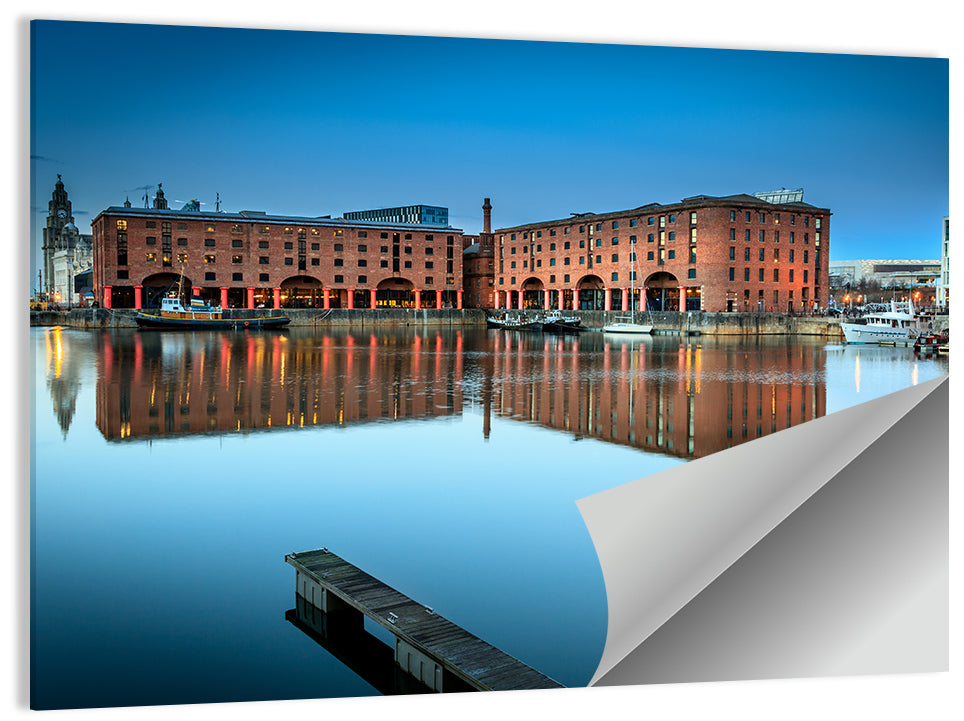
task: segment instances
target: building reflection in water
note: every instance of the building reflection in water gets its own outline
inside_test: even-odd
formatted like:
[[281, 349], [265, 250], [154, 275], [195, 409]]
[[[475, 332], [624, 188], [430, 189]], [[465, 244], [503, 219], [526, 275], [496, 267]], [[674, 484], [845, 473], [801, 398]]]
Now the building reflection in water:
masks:
[[681, 340], [677, 337], [627, 337], [587, 334], [574, 337], [506, 333], [492, 338], [492, 397], [483, 399], [494, 415], [528, 421], [574, 434], [684, 458], [699, 458], [826, 414], [825, 351], [821, 346], [774, 341], [753, 345], [733, 340]]
[[361, 422], [423, 418], [461, 413], [462, 338], [458, 335], [445, 339], [436, 334], [322, 336], [274, 333], [150, 333], [100, 334], [97, 356], [100, 367], [97, 395], [97, 427], [110, 440], [348, 424]]
[[77, 397], [81, 388], [80, 369], [81, 361], [76, 354], [67, 352], [67, 341], [62, 327], [56, 326], [44, 330], [44, 345], [47, 373], [46, 382], [53, 404], [54, 411], [63, 436], [66, 437], [76, 411]]
[[401, 329], [375, 333], [314, 334], [309, 331], [282, 333], [98, 333], [97, 426], [110, 440], [337, 425], [459, 415], [466, 406], [482, 412], [484, 437], [491, 435], [493, 418], [520, 420], [572, 434], [685, 458], [698, 458], [826, 414], [825, 352], [822, 346], [774, 341], [757, 343], [653, 337], [633, 339], [590, 333], [574, 336], [475, 331]]

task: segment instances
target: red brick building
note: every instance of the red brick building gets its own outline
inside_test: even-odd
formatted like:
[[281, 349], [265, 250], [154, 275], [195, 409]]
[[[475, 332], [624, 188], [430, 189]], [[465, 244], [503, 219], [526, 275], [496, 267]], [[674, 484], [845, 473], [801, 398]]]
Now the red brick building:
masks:
[[458, 228], [348, 221], [341, 218], [277, 216], [251, 211], [232, 213], [169, 209], [160, 189], [151, 208], [109, 207], [93, 220], [94, 299], [104, 307], [140, 308], [158, 306], [158, 296], [183, 277], [185, 291], [226, 308], [295, 307], [340, 308], [407, 307], [415, 308], [462, 307], [462, 232]]
[[495, 230], [495, 308], [629, 310], [631, 295], [634, 308], [656, 310], [753, 311], [809, 312], [827, 307], [829, 288], [829, 210], [802, 202], [802, 190], [797, 201], [775, 203], [747, 194], [719, 197], [700, 195], [665, 205], [655, 203], [624, 211], [589, 214]]

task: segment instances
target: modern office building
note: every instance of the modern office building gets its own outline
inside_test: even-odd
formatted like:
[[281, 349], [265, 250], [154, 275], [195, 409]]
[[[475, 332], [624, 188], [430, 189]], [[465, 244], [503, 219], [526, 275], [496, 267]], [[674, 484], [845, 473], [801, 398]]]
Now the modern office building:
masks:
[[269, 215], [263, 211], [205, 212], [196, 204], [180, 210], [170, 210], [159, 185], [152, 208], [132, 208], [130, 203], [104, 210], [93, 220], [94, 299], [104, 307], [155, 307], [165, 291], [180, 281], [186, 291], [223, 307], [245, 308], [270, 307], [347, 308], [399, 307], [427, 308], [462, 307], [462, 230], [402, 223], [351, 221], [342, 218]]
[[399, 223], [441, 226], [448, 226], [448, 208], [435, 206], [421, 205], [411, 205], [398, 207], [346, 212], [344, 216], [345, 220], [384, 223]]
[[937, 260], [893, 259], [889, 260], [879, 259], [865, 259], [863, 260], [843, 260], [830, 262], [830, 279], [834, 288], [855, 288], [862, 284], [873, 283], [884, 289], [893, 288], [908, 288], [919, 285], [935, 285], [941, 274], [942, 262]]
[[654, 203], [627, 210], [584, 214], [494, 230], [496, 308], [542, 308], [608, 310], [749, 311], [812, 312], [826, 308], [829, 299], [828, 272], [830, 210], [802, 202], [802, 191], [782, 203], [746, 194], [723, 196], [698, 195], [670, 204]]

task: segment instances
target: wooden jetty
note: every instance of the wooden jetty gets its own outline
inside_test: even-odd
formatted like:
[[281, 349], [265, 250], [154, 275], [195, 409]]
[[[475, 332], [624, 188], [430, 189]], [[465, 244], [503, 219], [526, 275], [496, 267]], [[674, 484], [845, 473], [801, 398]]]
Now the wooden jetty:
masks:
[[395, 639], [395, 663], [434, 691], [468, 687], [478, 690], [516, 690], [562, 688], [560, 684], [474, 635], [325, 549], [285, 555], [285, 561], [296, 569], [296, 593], [308, 603], [325, 612], [353, 612], [364, 615], [392, 633]]

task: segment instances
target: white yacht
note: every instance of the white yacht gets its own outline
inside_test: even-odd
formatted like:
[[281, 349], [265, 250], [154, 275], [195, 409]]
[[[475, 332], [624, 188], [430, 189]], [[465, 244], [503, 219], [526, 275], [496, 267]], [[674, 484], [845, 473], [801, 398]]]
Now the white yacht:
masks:
[[842, 322], [841, 326], [847, 343], [856, 344], [877, 344], [881, 342], [905, 342], [915, 340], [920, 333], [926, 329], [922, 324], [919, 317], [915, 315], [912, 302], [908, 301], [906, 309], [899, 309], [895, 302], [891, 301], [890, 310], [881, 312], [869, 313], [861, 317], [858, 322]]

